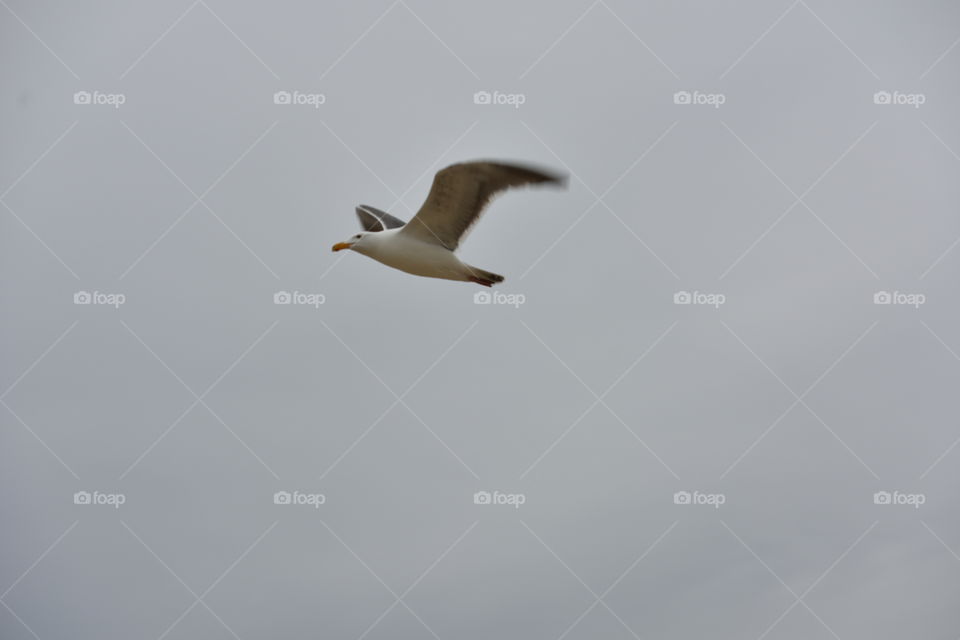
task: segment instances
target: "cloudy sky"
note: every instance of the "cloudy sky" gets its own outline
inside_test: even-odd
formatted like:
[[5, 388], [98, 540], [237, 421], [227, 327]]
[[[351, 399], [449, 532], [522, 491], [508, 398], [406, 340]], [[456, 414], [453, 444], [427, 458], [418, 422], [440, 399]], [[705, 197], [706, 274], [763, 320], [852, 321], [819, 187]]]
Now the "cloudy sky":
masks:
[[[0, 1], [0, 225], [0, 395], [1, 637], [12, 640], [86, 638], [432, 638], [442, 640], [624, 638], [956, 638], [960, 633], [960, 421], [956, 419], [960, 373], [960, 179], [960, 12], [954, 2], [628, 2], [624, 0], [456, 3], [403, 0], [354, 3], [45, 3]], [[477, 157], [533, 162], [571, 174], [568, 191], [530, 189], [497, 199], [461, 250], [465, 261], [507, 276], [492, 299], [475, 299], [476, 285], [411, 277], [351, 252], [329, 252], [358, 229], [353, 209], [360, 202], [412, 217], [441, 167]]]

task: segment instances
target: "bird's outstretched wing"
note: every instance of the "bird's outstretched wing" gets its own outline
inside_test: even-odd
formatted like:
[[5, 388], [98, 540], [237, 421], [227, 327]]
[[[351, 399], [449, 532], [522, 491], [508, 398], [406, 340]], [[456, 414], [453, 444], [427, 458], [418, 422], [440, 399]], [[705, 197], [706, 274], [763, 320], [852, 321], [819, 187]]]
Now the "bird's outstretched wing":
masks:
[[365, 231], [382, 231], [388, 229], [401, 227], [407, 224], [399, 219], [394, 217], [383, 211], [367, 205], [360, 205], [355, 209], [361, 224]]
[[418, 212], [400, 233], [413, 236], [423, 241], [441, 245], [452, 251], [456, 250], [463, 236], [480, 216], [484, 208], [496, 194], [509, 188], [530, 184], [544, 183], [565, 184], [566, 177], [529, 167], [485, 161], [454, 164], [445, 168], [436, 174], [428, 197]]

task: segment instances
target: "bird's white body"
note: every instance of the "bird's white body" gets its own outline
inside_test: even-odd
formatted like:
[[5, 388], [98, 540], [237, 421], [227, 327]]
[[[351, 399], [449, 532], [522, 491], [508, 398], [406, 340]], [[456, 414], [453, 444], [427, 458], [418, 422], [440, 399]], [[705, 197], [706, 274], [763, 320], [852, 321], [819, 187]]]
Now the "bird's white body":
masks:
[[386, 265], [414, 275], [460, 281], [468, 281], [475, 270], [461, 261], [453, 252], [440, 245], [424, 242], [414, 237], [400, 233], [401, 229], [390, 229], [382, 231], [364, 233], [359, 241], [353, 244], [352, 250], [378, 261]]

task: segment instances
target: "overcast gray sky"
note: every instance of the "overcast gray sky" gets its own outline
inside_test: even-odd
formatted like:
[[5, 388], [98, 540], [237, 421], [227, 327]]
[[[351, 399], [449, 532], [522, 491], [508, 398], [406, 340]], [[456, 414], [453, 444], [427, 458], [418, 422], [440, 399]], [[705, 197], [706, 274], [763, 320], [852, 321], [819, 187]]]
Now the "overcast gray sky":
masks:
[[[955, 638], [960, 635], [959, 306], [960, 11], [953, 2], [534, 2], [436, 3], [408, 0], [349, 3], [38, 3], [4, 0], [0, 9], [0, 206], [2, 276], [0, 636], [6, 639], [161, 638], [539, 638]], [[530, 189], [498, 198], [461, 250], [464, 261], [507, 276], [486, 305], [474, 285], [412, 277], [331, 245], [356, 233], [355, 204], [371, 204], [408, 220], [425, 197], [436, 169], [475, 157], [528, 161], [570, 173], [569, 190]]]

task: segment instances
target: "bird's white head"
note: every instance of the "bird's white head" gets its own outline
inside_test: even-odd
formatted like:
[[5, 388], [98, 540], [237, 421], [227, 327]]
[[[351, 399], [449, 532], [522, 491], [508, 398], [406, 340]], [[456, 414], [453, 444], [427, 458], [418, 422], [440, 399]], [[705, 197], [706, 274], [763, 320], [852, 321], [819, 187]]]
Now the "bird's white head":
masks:
[[368, 237], [371, 232], [360, 232], [346, 241], [337, 243], [332, 247], [332, 251], [336, 252], [346, 249], [360, 250], [364, 245], [370, 242]]

